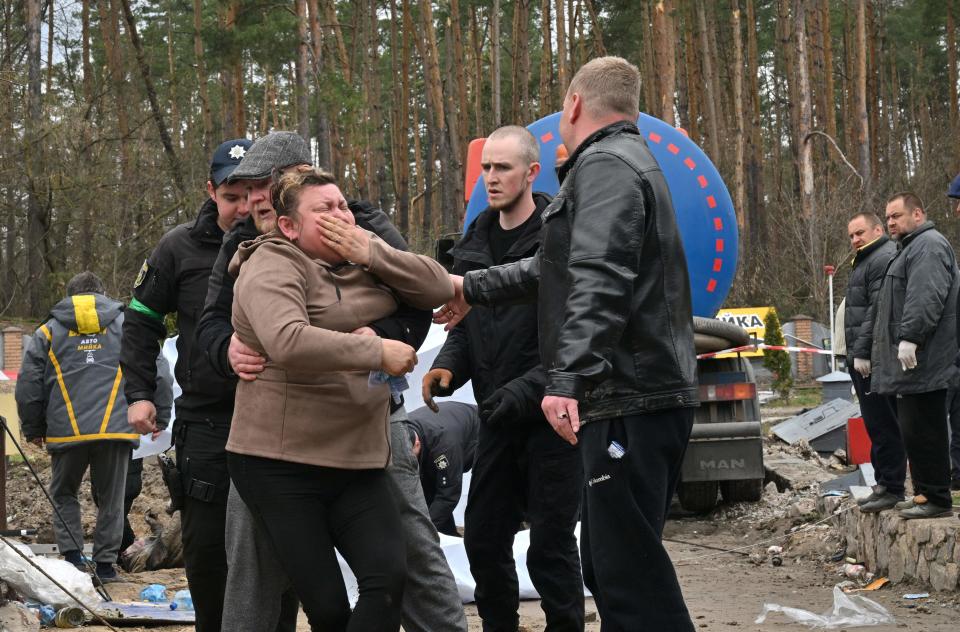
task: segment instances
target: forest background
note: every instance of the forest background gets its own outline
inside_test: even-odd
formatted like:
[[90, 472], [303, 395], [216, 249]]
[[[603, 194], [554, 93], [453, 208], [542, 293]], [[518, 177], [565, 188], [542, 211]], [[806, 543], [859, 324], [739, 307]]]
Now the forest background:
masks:
[[956, 20], [960, 2], [942, 0], [0, 0], [0, 318], [39, 319], [61, 295], [66, 280], [84, 268], [100, 274], [112, 295], [127, 298], [140, 265], [166, 229], [194, 218], [202, 202], [210, 152], [223, 139], [294, 129], [310, 140], [317, 164], [334, 170], [348, 196], [372, 200], [385, 210], [418, 251], [432, 254], [435, 237], [457, 230], [463, 207], [463, 174], [467, 144], [505, 123], [525, 124], [559, 109], [570, 77], [581, 64], [597, 55], [620, 54], [640, 66], [643, 77], [641, 110], [684, 128], [720, 169], [734, 201], [741, 233], [738, 273], [727, 306], [775, 305], [784, 317], [802, 311], [828, 321], [825, 265], [838, 266], [838, 291], [842, 291], [850, 254], [845, 232], [847, 217], [861, 210], [882, 211], [888, 194], [909, 188], [921, 195], [930, 217], [956, 245], [960, 223], [944, 193], [960, 166]]

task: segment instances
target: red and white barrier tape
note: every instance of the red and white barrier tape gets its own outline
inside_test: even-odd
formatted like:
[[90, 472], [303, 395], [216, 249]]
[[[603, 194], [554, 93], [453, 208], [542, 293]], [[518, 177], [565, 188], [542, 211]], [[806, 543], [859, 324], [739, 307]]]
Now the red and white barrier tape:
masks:
[[749, 345], [737, 347], [715, 352], [699, 354], [696, 359], [709, 358], [724, 354], [758, 350], [768, 350], [807, 353], [829, 355], [833, 352], [829, 350], [805, 347], [784, 346], [774, 345], [767, 345], [763, 343], [753, 345]]

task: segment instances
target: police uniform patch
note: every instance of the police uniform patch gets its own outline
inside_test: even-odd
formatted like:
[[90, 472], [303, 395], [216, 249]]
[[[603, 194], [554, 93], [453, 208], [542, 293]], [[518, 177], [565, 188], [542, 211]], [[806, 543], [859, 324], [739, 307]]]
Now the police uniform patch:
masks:
[[447, 469], [448, 465], [448, 461], [446, 455], [441, 455], [435, 459], [434, 462], [437, 468], [438, 469], [443, 470]]
[[145, 279], [147, 273], [149, 268], [147, 259], [145, 259], [141, 268], [137, 276], [134, 284], [134, 288], [139, 287]]

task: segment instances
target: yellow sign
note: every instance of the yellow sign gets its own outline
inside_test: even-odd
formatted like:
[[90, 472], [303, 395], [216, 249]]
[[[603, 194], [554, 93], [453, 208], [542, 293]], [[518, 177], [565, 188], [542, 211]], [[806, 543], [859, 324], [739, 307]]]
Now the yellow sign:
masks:
[[[720, 310], [716, 315], [717, 319], [736, 325], [746, 330], [752, 337], [763, 343], [765, 335], [765, 320], [769, 312], [775, 308], [767, 307], [732, 308]], [[764, 354], [762, 350], [740, 352], [742, 357], [760, 357]], [[739, 354], [723, 354], [715, 357], [721, 358], [728, 357], [735, 357]]]
[[[0, 415], [5, 417], [10, 428], [13, 432], [19, 442], [23, 441], [20, 430], [19, 423], [14, 395], [14, 391], [12, 387], [13, 382], [6, 382], [0, 382], [4, 387], [0, 393]], [[9, 436], [6, 436], [6, 450], [7, 456], [15, 455], [19, 454], [12, 442], [10, 441]], [[4, 432], [1, 427], [0, 432]]]

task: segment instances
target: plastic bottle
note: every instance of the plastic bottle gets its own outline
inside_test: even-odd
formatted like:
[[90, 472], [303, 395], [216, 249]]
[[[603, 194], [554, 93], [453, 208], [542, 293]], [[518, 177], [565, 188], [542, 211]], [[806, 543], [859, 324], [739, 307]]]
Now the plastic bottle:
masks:
[[140, 596], [141, 600], [153, 603], [167, 602], [166, 586], [159, 584], [150, 584], [141, 591]]
[[171, 610], [193, 611], [194, 609], [191, 593], [188, 589], [177, 591], [170, 605]]
[[75, 606], [61, 608], [55, 615], [54, 622], [57, 628], [77, 628], [82, 626], [85, 621], [84, 611], [80, 608]]

